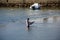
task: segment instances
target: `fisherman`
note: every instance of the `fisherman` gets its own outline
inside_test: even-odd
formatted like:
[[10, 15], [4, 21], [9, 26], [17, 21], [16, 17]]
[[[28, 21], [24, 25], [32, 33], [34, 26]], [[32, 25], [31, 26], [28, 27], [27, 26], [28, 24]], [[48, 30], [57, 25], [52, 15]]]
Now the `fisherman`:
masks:
[[30, 23], [29, 18], [27, 18], [26, 23], [27, 28], [29, 29], [30, 25], [32, 25], [34, 22], [35, 21], [31, 22]]

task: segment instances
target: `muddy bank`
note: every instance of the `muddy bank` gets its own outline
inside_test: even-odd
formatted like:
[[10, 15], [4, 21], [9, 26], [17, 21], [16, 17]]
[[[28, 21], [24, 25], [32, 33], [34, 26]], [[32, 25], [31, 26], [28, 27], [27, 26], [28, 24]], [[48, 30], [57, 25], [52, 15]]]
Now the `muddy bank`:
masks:
[[[32, 3], [0, 3], [0, 7], [30, 7], [30, 5], [34, 4]], [[60, 7], [60, 3], [38, 3], [42, 5], [42, 7]]]

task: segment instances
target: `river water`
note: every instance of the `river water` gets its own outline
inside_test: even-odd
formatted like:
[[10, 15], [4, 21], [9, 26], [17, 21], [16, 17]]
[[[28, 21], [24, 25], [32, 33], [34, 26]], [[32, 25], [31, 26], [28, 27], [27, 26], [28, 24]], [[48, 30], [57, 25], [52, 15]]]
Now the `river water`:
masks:
[[[20, 8], [0, 8], [0, 40], [60, 40], [60, 10], [48, 10], [50, 9], [46, 10], [32, 10], [25, 8], [26, 9]], [[31, 25], [29, 30], [27, 30], [26, 23], [26, 19], [29, 18], [30, 18], [30, 21], [34, 21], [35, 22]]]

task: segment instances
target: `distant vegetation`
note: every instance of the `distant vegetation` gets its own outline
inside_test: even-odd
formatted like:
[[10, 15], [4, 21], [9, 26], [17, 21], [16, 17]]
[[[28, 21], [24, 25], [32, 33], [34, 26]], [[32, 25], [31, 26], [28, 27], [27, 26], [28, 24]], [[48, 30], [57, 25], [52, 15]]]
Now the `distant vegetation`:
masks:
[[60, 7], [60, 0], [21, 0], [23, 1], [19, 0], [0, 0], [0, 7], [28, 7], [34, 3], [36, 2], [44, 6], [41, 7]]

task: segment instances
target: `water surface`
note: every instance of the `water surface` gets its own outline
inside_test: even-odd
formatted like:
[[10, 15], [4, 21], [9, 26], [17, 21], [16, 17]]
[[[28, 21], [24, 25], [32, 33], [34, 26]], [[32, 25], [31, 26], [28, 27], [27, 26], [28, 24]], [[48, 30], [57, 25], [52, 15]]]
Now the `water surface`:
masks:
[[[0, 8], [0, 40], [60, 40], [60, 10], [34, 10], [19, 8]], [[26, 23], [27, 22], [25, 22], [28, 17], [30, 18], [30, 21], [35, 21], [35, 23], [31, 25], [29, 30], [27, 30]]]

